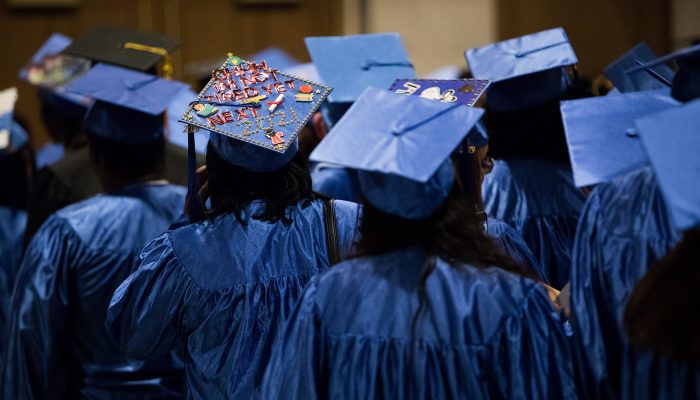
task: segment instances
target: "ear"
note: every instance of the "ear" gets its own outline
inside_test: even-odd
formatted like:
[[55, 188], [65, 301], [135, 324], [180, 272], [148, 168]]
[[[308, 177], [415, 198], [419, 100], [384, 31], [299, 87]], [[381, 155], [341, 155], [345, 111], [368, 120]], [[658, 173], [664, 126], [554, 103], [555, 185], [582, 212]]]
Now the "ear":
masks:
[[315, 112], [311, 120], [311, 124], [313, 128], [315, 134], [319, 141], [324, 139], [328, 132], [328, 128], [322, 115], [320, 112]]

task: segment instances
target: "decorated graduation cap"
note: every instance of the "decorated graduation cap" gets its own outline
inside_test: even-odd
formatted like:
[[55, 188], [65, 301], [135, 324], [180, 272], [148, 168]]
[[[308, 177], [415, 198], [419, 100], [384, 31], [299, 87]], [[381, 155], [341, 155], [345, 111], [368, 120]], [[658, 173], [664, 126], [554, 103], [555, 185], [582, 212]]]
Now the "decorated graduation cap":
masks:
[[59, 33], [53, 33], [41, 46], [19, 73], [20, 78], [39, 88], [39, 95], [44, 103], [57, 113], [65, 117], [81, 119], [90, 103], [90, 99], [65, 90], [65, 84], [76, 77], [86, 72], [90, 67], [90, 61], [81, 58], [66, 56], [59, 54], [71, 43], [73, 39]]
[[395, 33], [382, 33], [341, 36], [317, 37], [309, 37], [305, 38], [306, 47], [316, 68], [322, 80], [335, 89], [321, 109], [327, 125], [331, 126], [340, 119], [349, 106], [356, 100], [366, 87], [371, 86], [387, 88], [398, 78], [415, 78], [415, 72], [399, 34]]
[[353, 105], [311, 154], [310, 160], [339, 165], [357, 170], [362, 193], [372, 205], [387, 213], [409, 219], [421, 219], [432, 215], [449, 193], [454, 183], [455, 173], [450, 157], [481, 117], [484, 111], [454, 103], [444, 103], [423, 99], [418, 96], [407, 96], [382, 89], [371, 87], [365, 89]]
[[212, 78], [181, 118], [185, 123], [210, 131], [210, 141], [219, 155], [228, 162], [255, 172], [269, 172], [277, 170], [291, 161], [298, 149], [298, 134], [331, 91], [328, 86], [285, 73], [264, 60], [248, 61], [230, 53], [226, 61], [217, 69], [212, 72]]
[[84, 75], [68, 84], [68, 90], [93, 98], [95, 102], [86, 115], [85, 128], [91, 133], [110, 140], [131, 144], [147, 144], [163, 136], [165, 120], [164, 112], [169, 105], [187, 85], [181, 82], [159, 78], [152, 75], [107, 64], [98, 64]]
[[682, 49], [667, 55], [637, 66], [627, 70], [627, 74], [634, 74], [640, 71], [651, 71], [656, 67], [671, 60], [675, 60], [678, 66], [678, 70], [672, 81], [671, 95], [677, 100], [685, 102], [700, 97], [700, 44]]
[[[470, 107], [474, 107], [479, 99], [486, 90], [489, 84], [488, 80], [468, 79], [397, 79], [389, 89], [397, 94], [414, 95], [426, 99], [438, 101], [449, 104], [451, 103], [464, 105]], [[474, 135], [469, 135], [471, 143], [478, 149], [488, 143], [488, 138], [486, 131], [480, 121], [476, 126]]]
[[13, 87], [0, 91], [0, 157], [12, 153], [28, 142], [28, 135], [13, 120], [14, 107], [18, 96], [16, 88]]
[[499, 112], [509, 112], [532, 108], [561, 97], [571, 85], [571, 79], [567, 67], [577, 64], [577, 57], [563, 28], [556, 28], [468, 50], [464, 55], [474, 78], [490, 80], [491, 84], [488, 90], [487, 104], [490, 109]]
[[636, 126], [660, 187], [673, 221], [678, 229], [683, 230], [694, 228], [700, 228], [700, 184], [700, 137], [700, 100], [696, 100], [685, 105], [641, 118], [636, 121]]
[[667, 90], [623, 93], [613, 96], [595, 97], [561, 102], [561, 112], [576, 186], [581, 187], [593, 185], [611, 180], [615, 177], [634, 170], [646, 165], [647, 160], [634, 124], [635, 120], [643, 116], [678, 106], [679, 103], [669, 96]]
[[95, 28], [76, 40], [63, 51], [66, 54], [83, 57], [97, 62], [111, 64], [140, 71], [146, 72], [153, 68], [162, 60], [161, 73], [162, 77], [170, 77], [172, 73], [172, 66], [169, 54], [179, 47], [181, 41], [163, 35], [107, 26], [101, 26]]
[[605, 68], [605, 74], [619, 91], [623, 93], [636, 91], [660, 89], [670, 87], [674, 74], [673, 70], [666, 65], [662, 64], [642, 70], [631, 73], [627, 73], [628, 70], [635, 67], [656, 59], [658, 57], [644, 41], [635, 46]]
[[[187, 111], [191, 104], [190, 103], [197, 97], [197, 93], [188, 88], [179, 93], [167, 108], [167, 138], [169, 142], [183, 148], [188, 148], [188, 133], [186, 127], [188, 125], [180, 121], [181, 116]], [[209, 137], [209, 133], [201, 130], [193, 133], [194, 137], [194, 142], [196, 153], [205, 154]]]

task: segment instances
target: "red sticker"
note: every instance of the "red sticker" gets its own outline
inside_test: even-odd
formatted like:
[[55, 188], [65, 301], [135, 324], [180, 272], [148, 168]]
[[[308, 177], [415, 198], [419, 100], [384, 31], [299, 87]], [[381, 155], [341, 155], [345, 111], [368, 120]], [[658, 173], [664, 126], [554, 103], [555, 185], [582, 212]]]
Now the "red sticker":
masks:
[[302, 93], [307, 94], [312, 93], [313, 89], [314, 88], [310, 85], [303, 85], [299, 87], [299, 91]]

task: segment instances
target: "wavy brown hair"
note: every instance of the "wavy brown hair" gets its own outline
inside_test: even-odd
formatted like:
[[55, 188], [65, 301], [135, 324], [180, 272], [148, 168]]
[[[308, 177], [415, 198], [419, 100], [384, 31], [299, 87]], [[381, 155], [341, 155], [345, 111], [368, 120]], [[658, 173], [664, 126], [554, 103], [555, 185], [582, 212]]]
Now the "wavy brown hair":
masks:
[[700, 302], [700, 229], [685, 231], [683, 238], [674, 249], [652, 266], [646, 274], [636, 285], [629, 299], [624, 316], [625, 328], [632, 342], [642, 348], [653, 351], [683, 362], [691, 363], [696, 366], [700, 366], [700, 320], [697, 316], [697, 308]]

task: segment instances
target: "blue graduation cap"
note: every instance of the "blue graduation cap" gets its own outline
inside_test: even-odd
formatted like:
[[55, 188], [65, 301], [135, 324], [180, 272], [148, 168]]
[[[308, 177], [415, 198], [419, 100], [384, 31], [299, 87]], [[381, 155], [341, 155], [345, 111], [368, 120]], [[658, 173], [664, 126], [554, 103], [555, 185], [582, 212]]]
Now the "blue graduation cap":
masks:
[[268, 47], [253, 54], [246, 57], [246, 59], [253, 60], [260, 62], [264, 60], [268, 65], [272, 65], [279, 69], [287, 71], [292, 67], [300, 64], [300, 62], [288, 53], [277, 47]]
[[13, 87], [0, 91], [0, 157], [11, 154], [28, 142], [28, 136], [24, 130], [17, 124], [13, 120], [14, 107], [17, 99], [17, 89]]
[[[452, 103], [461, 104], [472, 108], [486, 90], [489, 84], [488, 80], [468, 79], [397, 79], [391, 87], [390, 90], [399, 94], [410, 95], [414, 95], [426, 99], [438, 101], [445, 103]], [[480, 121], [475, 127], [475, 134], [470, 136], [470, 145], [480, 148], [488, 143], [488, 136], [485, 128]]]
[[318, 37], [309, 37], [305, 38], [307, 49], [323, 81], [335, 89], [323, 106], [321, 111], [329, 127], [336, 123], [367, 86], [387, 88], [398, 78], [415, 78], [415, 72], [399, 34], [395, 33], [382, 33], [342, 36]]
[[625, 73], [630, 69], [636, 66], [652, 61], [658, 57], [645, 42], [641, 42], [635, 46], [606, 67], [604, 72], [618, 90], [623, 93], [636, 91], [660, 89], [670, 87], [674, 72], [666, 65], [662, 64], [632, 73]]
[[559, 98], [566, 93], [571, 84], [571, 79], [566, 68], [579, 62], [563, 28], [556, 28], [468, 50], [465, 54], [466, 59], [474, 78], [490, 80], [492, 85], [488, 88], [487, 104], [490, 109], [499, 112], [509, 112], [531, 108]]
[[643, 116], [677, 106], [679, 103], [670, 97], [667, 90], [623, 93], [617, 95], [588, 98], [561, 102], [560, 106], [576, 187], [583, 187], [608, 181], [615, 177], [634, 170], [646, 165], [647, 161], [633, 122]]
[[159, 78], [153, 75], [106, 64], [98, 64], [84, 75], [68, 84], [67, 89], [73, 92], [93, 98], [95, 102], [86, 115], [85, 127], [88, 132], [110, 140], [133, 144], [143, 144], [152, 142], [163, 135], [165, 120], [164, 112], [181, 91], [185, 90], [188, 86], [181, 82]]
[[[185, 149], [188, 147], [188, 135], [186, 127], [188, 125], [180, 121], [181, 116], [185, 113], [191, 104], [190, 103], [197, 97], [197, 93], [188, 88], [180, 92], [167, 109], [167, 138], [169, 142]], [[205, 154], [209, 137], [209, 133], [201, 130], [193, 133], [196, 152], [201, 154]]]
[[368, 86], [310, 156], [311, 161], [325, 162], [358, 170], [358, 177], [362, 193], [371, 204], [384, 212], [410, 219], [418, 219], [430, 216], [446, 198], [455, 180], [455, 173], [450, 156], [481, 118], [485, 111], [452, 103], [444, 103], [423, 99], [418, 96], [407, 96]]
[[674, 223], [679, 230], [683, 230], [700, 227], [700, 156], [700, 100], [696, 100], [680, 107], [671, 109], [638, 119], [636, 125], [665, 200]]
[[637, 66], [627, 70], [627, 74], [637, 73], [644, 70], [649, 71], [659, 65], [675, 59], [678, 66], [678, 70], [672, 82], [671, 94], [675, 99], [685, 102], [700, 97], [700, 44], [682, 49], [667, 55]]
[[87, 60], [59, 54], [72, 43], [72, 39], [59, 33], [53, 33], [32, 57], [28, 63], [19, 72], [19, 78], [38, 87], [40, 96], [45, 104], [60, 114], [72, 118], [82, 118], [90, 104], [89, 98], [65, 91], [64, 85], [70, 80], [86, 72], [90, 67], [90, 62]]
[[313, 63], [305, 63], [292, 66], [285, 70], [288, 74], [300, 77], [304, 79], [317, 82], [324, 83], [320, 76], [316, 67]]
[[231, 53], [219, 69], [213, 71], [211, 80], [193, 101], [180, 120], [186, 123], [210, 131], [210, 141], [220, 156], [228, 162], [255, 172], [271, 172], [279, 169], [291, 161], [298, 149], [298, 134], [331, 91], [328, 86], [280, 71], [274, 66], [261, 61], [245, 60]]

